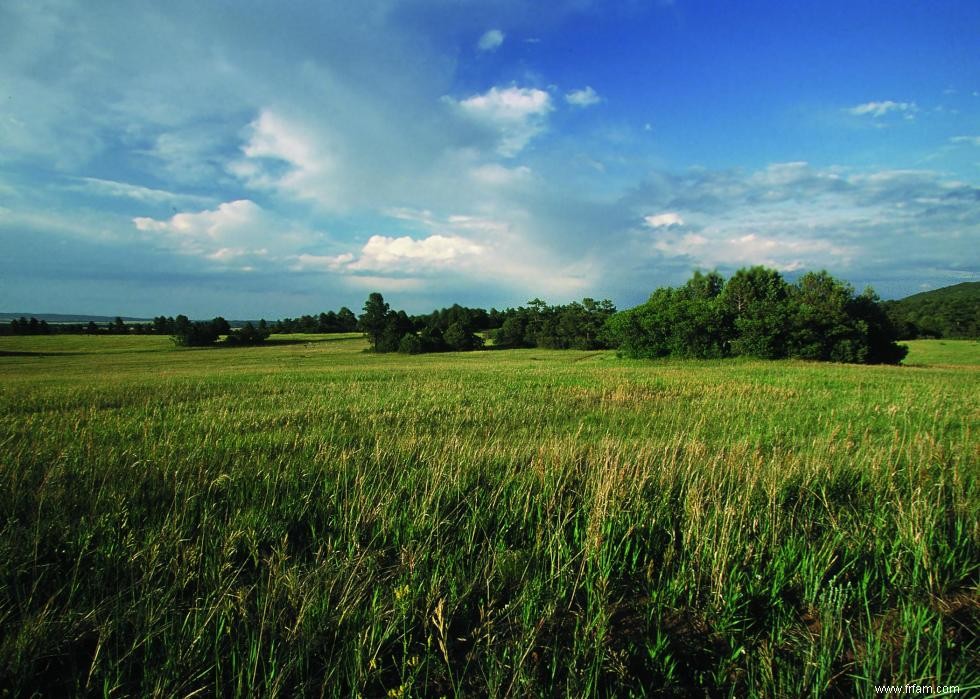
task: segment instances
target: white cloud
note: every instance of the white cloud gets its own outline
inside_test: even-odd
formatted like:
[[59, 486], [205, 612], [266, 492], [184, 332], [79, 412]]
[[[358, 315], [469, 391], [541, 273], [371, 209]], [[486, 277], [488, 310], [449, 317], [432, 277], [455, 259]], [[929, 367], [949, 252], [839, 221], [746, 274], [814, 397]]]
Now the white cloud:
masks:
[[477, 48], [481, 51], [494, 51], [502, 45], [505, 37], [504, 33], [498, 29], [490, 29], [481, 36], [477, 44]]
[[644, 221], [647, 226], [651, 228], [659, 228], [685, 224], [682, 218], [677, 212], [666, 212], [661, 214], [644, 216]]
[[445, 98], [448, 102], [454, 105], [470, 120], [494, 131], [498, 137], [497, 153], [505, 157], [513, 157], [523, 149], [529, 141], [545, 129], [547, 116], [553, 109], [550, 94], [540, 89], [512, 87], [506, 88], [493, 87], [485, 93], [472, 96], [461, 101]]
[[223, 263], [233, 262], [246, 258], [263, 258], [276, 257], [314, 241], [317, 236], [288, 225], [281, 224], [251, 200], [244, 199], [222, 203], [215, 209], [189, 213], [179, 213], [165, 220], [143, 217], [134, 218], [133, 223], [139, 231], [150, 234], [181, 253]]
[[577, 107], [585, 107], [595, 105], [603, 100], [590, 85], [584, 88], [571, 91], [565, 95], [566, 102]]
[[336, 159], [327, 152], [322, 143], [322, 135], [314, 135], [295, 122], [269, 109], [265, 109], [249, 126], [248, 141], [240, 148], [244, 158], [232, 162], [228, 167], [229, 172], [244, 181], [247, 186], [260, 189], [274, 189], [299, 198], [331, 201], [337, 197], [333, 181], [338, 173]]
[[395, 238], [379, 235], [371, 236], [361, 250], [358, 258], [346, 265], [348, 269], [381, 272], [417, 272], [440, 267], [478, 255], [484, 251], [484, 247], [462, 237], [435, 234], [418, 240], [405, 236]]
[[883, 101], [872, 101], [852, 107], [846, 110], [852, 115], [861, 116], [869, 115], [875, 118], [879, 118], [891, 113], [897, 113], [902, 114], [905, 119], [913, 119], [918, 109], [917, 105], [913, 102], [897, 102], [889, 100]]

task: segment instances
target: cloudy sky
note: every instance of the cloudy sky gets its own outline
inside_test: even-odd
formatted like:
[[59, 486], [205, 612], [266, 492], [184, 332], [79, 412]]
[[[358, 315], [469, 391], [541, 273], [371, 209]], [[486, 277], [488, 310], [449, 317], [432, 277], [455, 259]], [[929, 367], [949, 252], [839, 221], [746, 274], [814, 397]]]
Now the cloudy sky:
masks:
[[612, 298], [621, 308], [641, 302], [655, 287], [683, 282], [695, 268], [729, 271], [751, 263], [776, 267], [791, 279], [805, 270], [825, 269], [861, 288], [870, 283], [886, 298], [979, 278], [980, 256], [980, 2], [839, 2], [507, 0], [366, 0], [359, 2], [108, 2], [4, 0], [0, 3], [0, 311], [278, 318], [361, 304], [369, 291], [381, 291], [394, 306], [418, 312], [455, 303], [503, 307], [537, 296], [556, 303], [587, 296]]

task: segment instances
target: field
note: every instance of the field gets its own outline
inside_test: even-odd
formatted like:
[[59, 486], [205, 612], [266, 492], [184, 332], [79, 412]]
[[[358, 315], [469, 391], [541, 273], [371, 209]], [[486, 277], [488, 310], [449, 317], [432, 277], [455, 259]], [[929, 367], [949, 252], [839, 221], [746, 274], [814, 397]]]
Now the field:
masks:
[[366, 354], [359, 336], [294, 336], [258, 348], [178, 350], [165, 337], [0, 337], [0, 687], [12, 694], [351, 696], [870, 696], [878, 683], [980, 686], [980, 505], [978, 457], [980, 345], [972, 341], [916, 341], [903, 368], [760, 361], [630, 361], [609, 352], [521, 350], [414, 356]]

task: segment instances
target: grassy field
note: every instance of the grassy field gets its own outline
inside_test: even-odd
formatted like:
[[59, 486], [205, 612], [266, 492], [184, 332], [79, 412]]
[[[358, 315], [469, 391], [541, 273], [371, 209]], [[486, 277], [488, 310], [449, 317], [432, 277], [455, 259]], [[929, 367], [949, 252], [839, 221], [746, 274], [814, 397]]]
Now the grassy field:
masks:
[[759, 361], [628, 361], [607, 352], [522, 350], [415, 356], [365, 354], [358, 336], [296, 336], [258, 348], [175, 350], [165, 337], [0, 337], [0, 688], [13, 694], [351, 696], [871, 696], [875, 683], [959, 685], [967, 696], [980, 685], [978, 438], [980, 347], [976, 342], [915, 341], [904, 368]]
[[909, 354], [903, 363], [909, 366], [968, 366], [980, 370], [980, 341], [958, 340], [913, 340], [903, 343], [909, 346]]

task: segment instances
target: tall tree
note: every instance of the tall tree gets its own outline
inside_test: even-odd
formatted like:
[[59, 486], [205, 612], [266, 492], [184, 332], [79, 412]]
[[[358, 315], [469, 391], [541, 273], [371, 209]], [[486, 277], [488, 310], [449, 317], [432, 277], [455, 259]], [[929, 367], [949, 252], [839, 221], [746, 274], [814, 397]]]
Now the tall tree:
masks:
[[371, 292], [363, 307], [363, 312], [359, 319], [358, 328], [366, 334], [374, 351], [379, 351], [382, 347], [382, 341], [390, 310], [389, 304], [384, 301], [382, 294], [375, 292]]
[[740, 269], [728, 280], [721, 295], [722, 308], [728, 322], [733, 325], [732, 353], [736, 355], [748, 355], [763, 358], [778, 358], [787, 356], [787, 345], [789, 306], [788, 302], [789, 288], [778, 271], [760, 266]]

